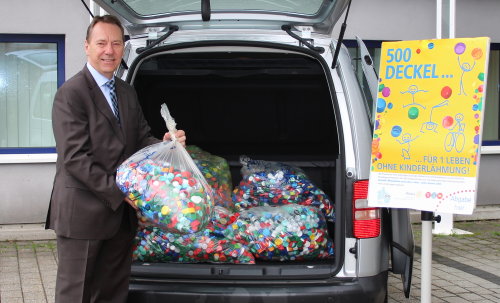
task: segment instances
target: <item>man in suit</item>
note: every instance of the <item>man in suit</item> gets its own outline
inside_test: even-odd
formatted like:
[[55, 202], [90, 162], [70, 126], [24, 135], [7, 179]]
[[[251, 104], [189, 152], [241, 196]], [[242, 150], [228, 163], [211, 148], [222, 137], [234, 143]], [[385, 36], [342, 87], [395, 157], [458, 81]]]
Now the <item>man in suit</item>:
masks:
[[[88, 27], [85, 43], [85, 49], [88, 61], [84, 68], [60, 87], [55, 96], [52, 117], [57, 153], [56, 173], [46, 226], [56, 232], [59, 259], [56, 286], [56, 302], [72, 303], [81, 302], [126, 302], [132, 254], [132, 242], [137, 227], [136, 206], [115, 184], [116, 169], [126, 159], [141, 148], [160, 141], [150, 135], [150, 129], [144, 117], [134, 89], [113, 74], [120, 64], [124, 49], [124, 30], [119, 20], [113, 16], [96, 16]], [[185, 145], [185, 135], [183, 131], [178, 131], [175, 138]], [[170, 139], [168, 132], [163, 139]]]

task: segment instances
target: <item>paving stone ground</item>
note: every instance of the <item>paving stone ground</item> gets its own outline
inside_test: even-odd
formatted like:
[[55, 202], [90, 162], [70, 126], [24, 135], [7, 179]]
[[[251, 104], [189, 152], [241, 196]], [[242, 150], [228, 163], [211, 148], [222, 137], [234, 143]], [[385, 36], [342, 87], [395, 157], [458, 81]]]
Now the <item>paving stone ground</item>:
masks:
[[23, 241], [21, 242], [0, 242], [0, 302], [5, 303], [43, 303], [54, 302], [54, 295], [57, 265], [55, 241]]
[[[500, 302], [500, 220], [483, 220], [470, 222], [455, 222], [454, 227], [475, 233], [473, 235], [433, 236], [432, 298], [432, 303], [443, 302]], [[0, 242], [0, 303], [54, 303], [54, 294], [57, 265], [57, 252], [54, 240], [47, 241], [12, 241]], [[414, 224], [415, 242], [416, 246], [413, 273], [412, 286], [409, 299], [404, 297], [400, 277], [392, 274], [389, 277], [389, 302], [420, 302], [420, 274], [421, 228], [420, 224]]]
[[[500, 302], [500, 220], [480, 220], [482, 221], [454, 222], [454, 228], [472, 232], [472, 235], [455, 235], [447, 236], [433, 235], [432, 291], [432, 302], [451, 302], [455, 303], [466, 302]], [[409, 299], [405, 298], [402, 291], [401, 277], [391, 274], [389, 278], [389, 302], [420, 302], [421, 276], [421, 224], [413, 224], [416, 245], [411, 292]]]

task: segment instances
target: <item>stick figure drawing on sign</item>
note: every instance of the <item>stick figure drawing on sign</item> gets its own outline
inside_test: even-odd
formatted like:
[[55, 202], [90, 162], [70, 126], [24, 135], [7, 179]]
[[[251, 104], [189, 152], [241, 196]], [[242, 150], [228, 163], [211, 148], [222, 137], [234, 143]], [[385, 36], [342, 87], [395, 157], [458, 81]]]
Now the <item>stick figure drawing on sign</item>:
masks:
[[446, 100], [432, 107], [430, 112], [429, 121], [423, 122], [420, 130], [423, 134], [426, 131], [430, 131], [437, 132], [436, 129], [438, 125], [438, 124], [432, 121], [432, 114], [434, 109], [437, 108], [448, 105], [448, 100]]
[[403, 108], [404, 108], [411, 105], [417, 105], [425, 109], [426, 107], [420, 104], [415, 102], [415, 94], [419, 93], [420, 92], [429, 92], [425, 90], [419, 90], [417, 86], [418, 85], [410, 85], [407, 91], [402, 91], [401, 94], [410, 93], [412, 96], [412, 103], [404, 105]]
[[411, 134], [410, 133], [406, 133], [402, 136], [401, 140], [397, 139], [397, 143], [398, 141], [401, 145], [405, 145], [402, 149], [402, 157], [407, 160], [411, 158], [410, 155], [410, 142], [411, 142], [418, 138], [419, 136], [412, 138]]
[[467, 95], [464, 89], [463, 82], [464, 73], [472, 71], [472, 69], [474, 69], [476, 63], [474, 60], [474, 63], [471, 67], [470, 63], [466, 62], [462, 63], [460, 61], [460, 56], [457, 56], [458, 60], [458, 63], [462, 71], [461, 77], [460, 80], [460, 91], [458, 95], [460, 95], [463, 93], [466, 97]]

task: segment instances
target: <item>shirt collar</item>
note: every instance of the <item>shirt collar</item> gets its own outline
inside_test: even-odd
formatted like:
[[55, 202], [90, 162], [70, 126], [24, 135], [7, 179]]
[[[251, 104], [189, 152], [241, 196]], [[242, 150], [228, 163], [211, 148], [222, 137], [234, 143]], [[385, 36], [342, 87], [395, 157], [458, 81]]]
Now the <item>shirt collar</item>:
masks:
[[100, 88], [102, 86], [110, 80], [100, 73], [94, 68], [92, 66], [88, 61], [87, 63], [87, 67], [92, 75], [94, 79]]

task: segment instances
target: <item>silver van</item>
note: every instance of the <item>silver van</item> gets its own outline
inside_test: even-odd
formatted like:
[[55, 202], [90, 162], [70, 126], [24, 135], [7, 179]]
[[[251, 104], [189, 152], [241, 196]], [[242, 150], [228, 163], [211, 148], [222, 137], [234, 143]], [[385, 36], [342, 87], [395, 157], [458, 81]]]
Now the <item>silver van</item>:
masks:
[[[333, 200], [336, 219], [328, 221], [328, 233], [334, 244], [334, 259], [306, 261], [257, 261], [254, 265], [195, 263], [133, 263], [128, 302], [387, 302], [388, 271], [401, 275], [405, 294], [409, 295], [414, 249], [413, 236], [407, 210], [371, 208], [367, 204], [367, 193], [370, 168], [373, 128], [372, 99], [377, 86], [377, 80], [369, 54], [361, 43], [362, 57], [352, 59], [347, 49], [332, 37], [333, 27], [348, 8], [349, 0], [299, 0], [233, 1], [97, 0], [98, 4], [108, 12], [121, 18], [129, 34], [122, 66], [116, 73], [135, 87], [144, 113], [155, 135], [159, 137], [167, 130], [159, 111], [160, 105], [166, 102], [180, 129], [188, 133], [189, 143], [226, 159], [230, 166], [234, 185], [241, 179], [239, 157], [243, 154], [255, 159], [278, 161], [300, 167]], [[359, 81], [355, 67], [358, 59], [365, 63], [365, 81]], [[373, 89], [363, 89], [368, 82]]]

